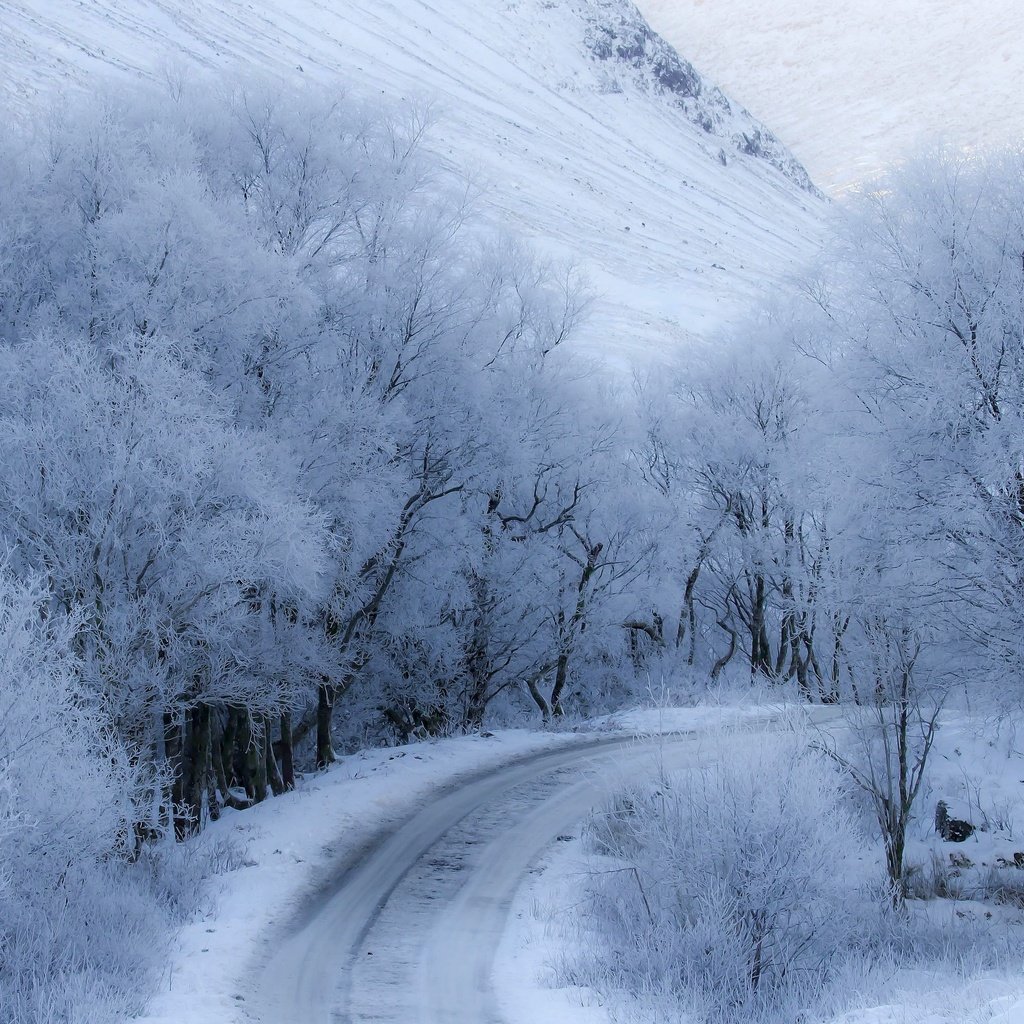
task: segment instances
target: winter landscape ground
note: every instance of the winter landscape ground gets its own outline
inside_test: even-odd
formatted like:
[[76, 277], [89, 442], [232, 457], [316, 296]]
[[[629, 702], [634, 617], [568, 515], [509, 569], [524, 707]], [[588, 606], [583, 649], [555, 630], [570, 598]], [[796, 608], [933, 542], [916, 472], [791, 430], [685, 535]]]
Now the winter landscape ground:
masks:
[[1014, 97], [1016, 5], [780, 6], [659, 0], [265, 0], [0, 0], [0, 626], [0, 1024], [312, 1024], [415, 1021], [430, 1024], [1024, 1024], [1024, 752], [1018, 732], [1024, 664], [1024, 174]]
[[[588, 50], [596, 27], [607, 22], [629, 39], [636, 15], [619, 2], [546, 4], [539, 0], [468, 7], [454, 0], [390, 3], [272, 2], [251, 10], [234, 0], [198, 5], [141, 0], [90, 5], [50, 0], [5, 0], [0, 89], [30, 118], [41, 97], [120, 70], [157, 78], [179, 65], [206, 68], [243, 67], [246, 74], [283, 74], [294, 82], [332, 82], [343, 75], [346, 88], [393, 99], [418, 98], [434, 107], [438, 121], [432, 145], [484, 188], [493, 220], [561, 258], [580, 263], [599, 297], [600, 312], [586, 329], [592, 349], [616, 359], [621, 370], [660, 356], [666, 338], [698, 337], [753, 297], [764, 280], [795, 266], [817, 234], [820, 200], [767, 168], [766, 161], [740, 158], [731, 136], [757, 129], [744, 115], [717, 108], [717, 101], [678, 99], [722, 122], [710, 136], [683, 114], [672, 96], [653, 95], [653, 73], [620, 60], [594, 60]], [[726, 171], [717, 160], [722, 149], [731, 159]]]
[[975, 149], [1018, 142], [1020, 125], [1017, 87], [1024, 59], [1017, 44], [1024, 30], [1024, 10], [1013, 0], [981, 0], [977, 3], [918, 0], [891, 4], [868, 0], [842, 6], [820, 0], [764, 4], [743, 0], [717, 4], [703, 0], [645, 0], [639, 6], [655, 28], [726, 91], [767, 122], [794, 151], [820, 186], [830, 192], [846, 190], [912, 152], [928, 137]]

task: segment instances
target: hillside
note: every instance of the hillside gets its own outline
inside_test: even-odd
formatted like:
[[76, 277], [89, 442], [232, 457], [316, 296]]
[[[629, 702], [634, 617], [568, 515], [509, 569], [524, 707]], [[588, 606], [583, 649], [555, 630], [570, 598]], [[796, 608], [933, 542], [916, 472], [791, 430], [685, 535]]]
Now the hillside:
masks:
[[628, 0], [517, 1], [485, 0], [468, 15], [462, 0], [351, 0], [340, 6], [320, 0], [205, 0], [102, 0], [85, 6], [72, 0], [0, 0], [0, 96], [22, 116], [31, 116], [54, 94], [121, 74], [161, 77], [171, 68], [231, 68], [331, 83], [340, 76], [359, 90], [395, 97], [418, 96], [435, 103], [441, 120], [433, 144], [484, 180], [493, 219], [583, 267], [600, 299], [588, 329], [590, 350], [622, 366], [649, 362], [670, 346], [703, 336], [745, 303], [763, 282], [790, 269], [815, 236], [822, 203], [804, 171], [768, 130], [730, 102], [652, 32]]
[[640, 6], [652, 24], [740, 101], [745, 102], [792, 146], [822, 188], [841, 190], [877, 171], [930, 134], [971, 149], [1020, 141], [1019, 83], [1024, 72], [1024, 50], [1018, 45], [1024, 31], [1024, 7], [1016, 0], [981, 0], [970, 5], [922, 0], [894, 4], [878, 0], [841, 5], [825, 0], [765, 4], [754, 0], [732, 0], [727, 4], [705, 3], [701, 0], [641, 0]]

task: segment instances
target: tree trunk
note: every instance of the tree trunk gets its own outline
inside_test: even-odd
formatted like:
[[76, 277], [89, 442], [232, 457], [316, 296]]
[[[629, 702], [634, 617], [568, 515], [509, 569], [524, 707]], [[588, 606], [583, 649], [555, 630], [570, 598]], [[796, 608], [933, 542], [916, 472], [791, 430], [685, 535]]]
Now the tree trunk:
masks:
[[770, 645], [767, 634], [766, 609], [766, 588], [764, 576], [760, 574], [755, 575], [750, 624], [751, 642], [751, 675], [761, 673], [768, 677], [773, 677], [773, 669], [771, 661]]
[[332, 740], [332, 718], [337, 689], [324, 680], [318, 688], [318, 700], [316, 722], [317, 735], [316, 746], [316, 766], [319, 770], [323, 770], [336, 761]]
[[535, 675], [531, 675], [527, 681], [527, 688], [532, 698], [538, 707], [542, 715], [542, 720], [545, 725], [549, 723], [552, 713], [552, 708], [548, 703], [540, 689], [539, 684], [539, 678]]
[[686, 662], [688, 666], [692, 667], [695, 661], [696, 641], [696, 614], [692, 590], [688, 595], [687, 603], [688, 629], [688, 645]]
[[254, 718], [248, 713], [251, 732], [251, 738], [247, 753], [247, 761], [250, 767], [254, 789], [254, 800], [258, 803], [266, 799], [268, 786], [268, 777], [266, 751], [266, 733], [262, 718]]
[[563, 650], [557, 658], [555, 679], [551, 699], [551, 713], [558, 718], [564, 716], [564, 709], [562, 701], [562, 697], [567, 681], [567, 672], [569, 656], [568, 651]]
[[280, 718], [281, 744], [282, 781], [286, 791], [294, 790], [295, 786], [294, 755], [294, 748], [291, 715], [290, 711], [283, 711]]
[[213, 762], [214, 756], [214, 712], [209, 704], [204, 703], [199, 706], [197, 723], [199, 731], [198, 742], [199, 774], [198, 799], [200, 806], [205, 796], [208, 818], [214, 821], [220, 818], [221, 806], [217, 796], [217, 785]]
[[234, 787], [239, 783], [240, 777], [235, 768], [240, 714], [236, 708], [230, 706], [226, 709], [225, 724], [220, 738], [221, 772], [223, 779], [220, 789], [226, 800], [228, 792], [228, 787]]
[[468, 667], [469, 681], [467, 693], [467, 704], [463, 722], [465, 731], [473, 731], [482, 729], [488, 701], [487, 693], [490, 679], [486, 669], [486, 650], [477, 647], [471, 654]]
[[262, 802], [266, 797], [267, 775], [263, 739], [248, 709], [242, 709], [239, 713], [238, 743], [243, 779], [249, 801], [253, 803]]
[[[796, 638], [795, 630], [791, 615], [787, 613], [783, 617], [780, 629], [779, 644], [774, 667], [773, 675], [777, 678], [781, 678], [786, 667], [786, 660], [788, 656], [792, 659]], [[791, 678], [796, 668], [795, 663], [791, 660], [787, 673], [787, 677]]]
[[180, 819], [176, 827], [179, 840], [196, 834], [202, 826], [203, 801], [206, 792], [209, 757], [208, 708], [205, 704], [190, 708], [186, 715], [186, 734], [182, 761], [183, 791]]
[[[810, 703], [814, 699], [810, 685], [808, 669], [813, 650], [808, 639], [794, 627], [790, 636], [791, 654], [790, 679], [795, 671], [799, 691], [802, 697]], [[800, 648], [802, 639], [806, 641], [807, 658], [802, 657]]]
[[223, 805], [240, 811], [250, 806], [252, 802], [240, 800], [231, 790], [235, 780], [233, 765], [234, 748], [237, 729], [237, 714], [234, 709], [228, 708], [226, 715], [225, 726], [223, 730], [212, 728], [211, 741], [211, 754], [212, 768]]
[[[586, 552], [586, 560], [577, 583], [575, 608], [567, 624], [564, 609], [558, 611], [559, 652], [556, 662], [556, 671], [550, 705], [551, 713], [559, 718], [564, 715], [562, 700], [568, 677], [568, 665], [578, 639], [586, 629], [586, 612], [590, 584], [598, 569], [598, 561], [604, 549], [604, 542], [591, 543], [581, 534], [573, 530]], [[654, 610], [653, 621], [659, 637], [663, 637], [663, 621], [660, 615]]]
[[482, 728], [487, 704], [485, 690], [474, 688], [470, 693], [464, 720], [464, 726], [467, 731], [474, 731]]
[[711, 671], [711, 679], [715, 681], [734, 656], [737, 645], [737, 635], [736, 631], [730, 628], [724, 621], [720, 621], [719, 625], [729, 633], [730, 640], [728, 649], [726, 653], [716, 661]]
[[905, 823], [894, 821], [891, 826], [891, 833], [887, 833], [885, 837], [885, 846], [887, 870], [892, 888], [892, 903], [895, 909], [902, 906], [906, 897], [906, 885], [904, 869], [905, 837]]
[[687, 658], [687, 664], [692, 665], [694, 660], [696, 616], [694, 604], [694, 591], [700, 575], [701, 565], [699, 561], [696, 567], [691, 571], [687, 579], [684, 592], [683, 605], [678, 624], [676, 639], [676, 648], [681, 647], [688, 636], [689, 638], [689, 648]]
[[[850, 621], [848, 616], [842, 623], [837, 615], [834, 620], [834, 639], [831, 669], [832, 692], [835, 696], [835, 701], [838, 702], [841, 688], [843, 640]], [[859, 702], [855, 693], [855, 703]]]
[[286, 787], [275, 755], [270, 716], [264, 716], [262, 720], [262, 735], [266, 772], [271, 790], [274, 796], [280, 796], [285, 792]]

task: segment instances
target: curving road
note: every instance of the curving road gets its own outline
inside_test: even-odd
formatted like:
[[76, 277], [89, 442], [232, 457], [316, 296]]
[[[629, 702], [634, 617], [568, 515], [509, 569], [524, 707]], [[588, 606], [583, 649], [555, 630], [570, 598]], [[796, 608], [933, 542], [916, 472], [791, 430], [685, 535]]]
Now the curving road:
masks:
[[[695, 763], [708, 742], [706, 730], [649, 740], [604, 739], [538, 755], [482, 774], [435, 797], [390, 833], [366, 849], [275, 939], [272, 958], [261, 970], [249, 1009], [262, 1024], [399, 1024], [501, 1024], [489, 978], [514, 893], [546, 847], [579, 823], [604, 797], [611, 782], [652, 772], [655, 757], [672, 769]], [[773, 719], [768, 716], [747, 722], [740, 730], [764, 730]]]

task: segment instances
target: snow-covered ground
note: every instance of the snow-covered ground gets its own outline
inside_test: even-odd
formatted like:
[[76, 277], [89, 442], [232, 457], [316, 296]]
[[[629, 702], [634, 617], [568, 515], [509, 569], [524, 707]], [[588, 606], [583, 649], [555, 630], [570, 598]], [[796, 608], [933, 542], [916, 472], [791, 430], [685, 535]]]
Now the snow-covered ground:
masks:
[[[497, 223], [525, 235], [544, 250], [579, 264], [600, 298], [582, 344], [621, 367], [643, 364], [726, 321], [769, 281], [788, 271], [817, 235], [822, 203], [760, 158], [739, 155], [730, 136], [759, 130], [739, 110], [730, 110], [711, 134], [691, 122], [674, 98], [660, 94], [652, 78], [615, 58], [599, 59], [593, 49], [608, 25], [632, 46], [636, 14], [623, 0], [578, 0], [556, 4], [540, 0], [391, 0], [269, 0], [256, 4], [235, 0], [91, 0], [0, 0], [0, 98], [31, 119], [58, 90], [94, 84], [110, 75], [116, 89], [131, 88], [137, 76], [160, 77], [170, 68], [228, 68], [248, 74], [273, 74], [334, 85], [341, 81], [371, 96], [418, 97], [433, 102], [440, 120], [433, 143], [456, 164], [473, 172], [489, 189], [486, 200]], [[690, 116], [704, 116], [716, 95], [705, 86], [701, 103], [691, 102]]]
[[180, 933], [150, 1012], [139, 1024], [224, 1024], [248, 1021], [252, 962], [264, 959], [275, 928], [285, 922], [356, 853], [448, 786], [474, 773], [535, 753], [579, 742], [579, 737], [512, 730], [485, 737], [472, 736], [399, 748], [368, 750], [341, 759], [328, 773], [301, 777], [296, 792], [245, 812], [226, 811], [220, 821], [210, 825], [200, 841], [222, 849], [227, 870], [211, 878], [205, 908]]
[[[210, 880], [203, 908], [178, 936], [150, 1012], [138, 1024], [327, 1024], [331, 1007], [343, 1003], [350, 1020], [448, 1022], [452, 1006], [510, 1023], [609, 1024], [608, 1006], [597, 993], [567, 985], [559, 972], [579, 935], [572, 913], [586, 863], [579, 831], [584, 817], [621, 783], [714, 760], [750, 730], [757, 732], [807, 718], [805, 708], [748, 705], [637, 709], [594, 721], [573, 734], [508, 731], [353, 754], [324, 774], [301, 778], [298, 791], [243, 813], [226, 812], [199, 840], [219, 848], [226, 869]], [[974, 867], [962, 872], [966, 884], [981, 883], [994, 867], [1015, 884], [1014, 852], [1024, 848], [1023, 756], [1009, 720], [988, 723], [950, 717], [941, 732], [907, 860], [913, 863], [967, 856]], [[861, 992], [862, 1008], [827, 1024], [1021, 1024], [1024, 1020], [1024, 981], [1002, 970], [962, 982], [917, 971], [898, 978], [890, 993]], [[966, 917], [988, 918], [994, 939], [1015, 944], [1024, 914], [1016, 905], [935, 899], [926, 912], [954, 927]], [[986, 826], [964, 844], [942, 843], [932, 832], [929, 812], [938, 798], [946, 798], [952, 813]], [[826, 730], [840, 710], [823, 706], [808, 712]]]
[[[961, 888], [959, 899], [929, 893], [927, 900], [914, 900], [913, 914], [926, 914], [951, 936], [966, 925], [982, 924], [995, 948], [1018, 949], [1024, 927], [1024, 751], [1013, 718], [999, 715], [990, 719], [953, 713], [944, 715], [908, 844], [907, 861], [922, 894], [935, 864], [942, 865], [950, 886]], [[499, 957], [496, 984], [509, 1021], [519, 1021], [516, 1007], [527, 1007], [522, 1019], [559, 1021], [568, 1024], [611, 1024], [648, 1020], [642, 1012], [633, 1017], [628, 999], [611, 1006], [604, 995], [565, 981], [582, 935], [575, 911], [593, 862], [578, 825], [548, 849], [514, 899]], [[835, 1018], [806, 1017], [806, 1024], [1024, 1024], [1024, 979], [1013, 968], [1009, 967], [980, 972], [974, 977], [955, 977], [948, 969], [906, 970], [889, 979], [887, 987], [870, 986], [849, 996], [858, 1007]], [[715, 758], [735, 737], [735, 724], [723, 718], [719, 709], [652, 708], [626, 712], [606, 722], [649, 735], [680, 729], [702, 729], [705, 744], [702, 762]], [[932, 826], [932, 811], [939, 798], [948, 803], [951, 815], [976, 823], [977, 831], [963, 843], [943, 842]], [[870, 871], [882, 874], [881, 848], [863, 852]], [[779, 707], [775, 714], [799, 727], [802, 709]], [[654, 777], [660, 766], [651, 752], [648, 773]], [[1001, 899], [992, 888], [1002, 884], [1008, 890]], [[821, 726], [825, 734], [834, 730], [827, 722]]]
[[[215, 844], [228, 868], [210, 881], [205, 908], [181, 931], [149, 1014], [138, 1024], [249, 1024], [283, 1024], [287, 1017], [265, 1018], [260, 1000], [277, 981], [262, 965], [280, 962], [284, 940], [331, 898], [339, 877], [371, 860], [363, 854], [424, 808], [433, 807], [497, 767], [521, 763], [538, 805], [556, 826], [564, 813], [571, 827], [596, 797], [584, 794], [582, 808], [563, 806], [565, 775], [538, 789], [532, 775], [539, 754], [577, 750], [569, 759], [574, 787], [597, 753], [607, 757], [605, 776], [614, 782], [618, 765], [628, 761], [634, 737], [683, 732], [695, 743], [724, 724], [767, 722], [776, 713], [769, 707], [712, 707], [638, 713], [620, 721], [597, 722], [579, 733], [502, 732], [358, 753], [343, 759], [327, 773], [303, 778], [297, 791], [240, 814], [229, 811], [205, 832], [200, 842]], [[519, 794], [511, 804], [498, 804], [480, 836], [456, 836], [454, 842], [474, 848], [489, 828], [503, 854], [515, 838], [533, 843], [530, 829], [516, 824], [515, 833], [505, 833], [517, 812], [542, 832], [551, 822], [535, 822], [531, 796]], [[322, 949], [326, 975], [315, 980], [321, 991], [332, 992], [342, 973], [344, 953], [340, 939]], [[409, 925], [413, 898], [401, 891], [391, 902], [403, 916], [405, 942], [422, 943], [422, 933]], [[507, 998], [508, 969], [518, 961], [498, 954], [497, 997], [502, 1006]], [[400, 988], [396, 985], [379, 994], [379, 1016], [400, 1007]], [[512, 769], [508, 767], [484, 782], [504, 788]], [[496, 884], [492, 873], [482, 868], [476, 873], [488, 891]], [[413, 858], [443, 869], [444, 854]], [[508, 1019], [518, 1024], [533, 1020], [522, 1007]], [[596, 740], [620, 746], [610, 753], [591, 749]], [[395, 950], [376, 947], [382, 970]], [[448, 880], [461, 887], [473, 874], [468, 870]], [[524, 993], [538, 987], [534, 977], [521, 977]], [[348, 903], [338, 909], [343, 919], [358, 912]], [[374, 893], [371, 902], [391, 899], [392, 893]], [[377, 932], [358, 939], [372, 948]], [[354, 978], [353, 998], [359, 999], [361, 978]], [[553, 766], [539, 764], [537, 772], [550, 773]], [[426, 917], [412, 924], [430, 925]], [[312, 1014], [302, 1024], [316, 1024]], [[519, 886], [516, 873], [509, 884]], [[500, 921], [506, 908], [497, 907]]]
[[975, 147], [1021, 142], [1022, 130], [1020, 84], [1024, 74], [1024, 5], [1018, 0], [860, 0], [854, 3], [811, 0], [637, 0], [651, 24], [725, 90], [771, 126], [803, 162], [820, 186], [837, 191], [889, 165], [929, 135], [960, 146]]

